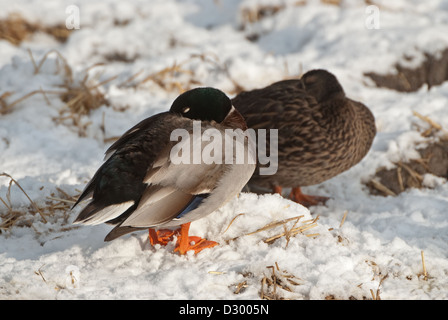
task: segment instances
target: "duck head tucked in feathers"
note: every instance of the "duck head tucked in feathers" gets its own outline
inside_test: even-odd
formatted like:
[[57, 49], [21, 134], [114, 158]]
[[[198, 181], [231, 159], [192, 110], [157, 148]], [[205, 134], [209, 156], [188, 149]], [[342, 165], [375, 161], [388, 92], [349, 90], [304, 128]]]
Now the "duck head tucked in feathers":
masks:
[[[182, 226], [185, 240], [179, 239], [178, 248], [182, 254], [191, 249], [197, 251], [211, 245], [210, 242], [202, 242], [202, 247], [191, 248], [188, 239], [188, 228], [190, 222], [201, 218], [215, 211], [240, 192], [251, 176], [255, 168], [253, 163], [184, 163], [176, 164], [171, 161], [171, 149], [178, 143], [170, 138], [175, 129], [184, 129], [190, 139], [196, 139], [192, 135], [194, 121], [200, 120], [201, 132], [211, 128], [218, 130], [224, 139], [224, 129], [234, 128], [245, 129], [246, 125], [244, 119], [232, 105], [230, 99], [222, 92], [213, 88], [196, 88], [180, 95], [173, 103], [170, 110], [145, 119], [129, 130], [107, 150], [105, 162], [97, 171], [77, 201], [75, 207], [83, 200], [90, 199], [74, 222], [93, 225], [105, 222], [117, 226], [105, 237], [106, 242], [112, 240], [124, 234], [150, 227], [151, 243], [162, 243], [153, 229], [168, 228]], [[201, 140], [199, 146], [205, 147]], [[246, 139], [244, 148], [248, 143]]]
[[278, 171], [273, 175], [260, 175], [258, 168], [248, 184], [251, 191], [260, 190], [273, 190], [281, 193], [282, 187], [293, 188], [291, 198], [307, 206], [315, 204], [328, 198], [307, 196], [301, 194], [300, 187], [318, 184], [331, 178], [347, 170], [359, 162], [369, 151], [376, 133], [375, 120], [373, 114], [364, 104], [347, 98], [342, 87], [336, 77], [326, 70], [311, 70], [303, 75], [301, 79], [284, 80], [272, 84], [264, 88], [240, 93], [232, 101], [233, 105], [241, 112], [249, 128], [268, 130], [267, 145], [269, 146], [269, 129], [278, 129]]

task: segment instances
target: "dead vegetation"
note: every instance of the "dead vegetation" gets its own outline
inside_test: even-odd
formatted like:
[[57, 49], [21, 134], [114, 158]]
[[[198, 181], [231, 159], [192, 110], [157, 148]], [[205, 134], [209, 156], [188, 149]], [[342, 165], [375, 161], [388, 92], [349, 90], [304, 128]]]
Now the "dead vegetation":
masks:
[[[24, 188], [10, 175], [6, 173], [1, 173], [0, 177], [5, 177], [9, 179], [9, 185], [5, 195], [0, 196], [0, 202], [3, 204], [4, 208], [0, 210], [0, 234], [9, 232], [14, 227], [24, 227], [33, 229], [38, 237], [42, 233], [35, 228], [34, 224], [38, 222], [45, 224], [58, 220], [58, 231], [64, 231], [75, 228], [68, 223], [70, 209], [74, 203], [77, 196], [70, 196], [66, 191], [56, 187], [57, 193], [52, 193], [43, 204], [39, 205], [31, 199]], [[19, 190], [29, 201], [29, 206], [15, 206], [11, 199], [12, 185], [16, 185]], [[50, 227], [48, 232], [56, 231]]]
[[[257, 22], [267, 17], [272, 16], [283, 10], [287, 9], [289, 7], [298, 7], [307, 5], [307, 0], [298, 0], [287, 4], [283, 2], [279, 2], [274, 4], [262, 3], [252, 6], [243, 7], [240, 12], [242, 23], [242, 27], [244, 30], [244, 26], [248, 24]], [[321, 0], [321, 4], [340, 6], [342, 1], [340, 0]]]
[[[61, 76], [61, 85], [50, 90], [34, 90], [14, 99], [16, 93], [12, 91], [0, 92], [0, 116], [13, 112], [16, 107], [35, 95], [41, 95], [49, 106], [53, 105], [51, 97], [57, 96], [65, 105], [59, 109], [59, 115], [52, 119], [57, 124], [64, 124], [74, 129], [80, 137], [86, 136], [88, 127], [93, 123], [87, 117], [92, 111], [104, 106], [109, 106], [118, 111], [125, 111], [129, 106], [114, 106], [107, 98], [103, 88], [107, 83], [118, 80], [119, 75], [114, 75], [100, 82], [91, 71], [104, 65], [100, 63], [96, 64], [83, 71], [84, 75], [80, 80], [76, 78], [71, 67], [61, 53], [56, 50], [49, 51], [37, 62], [29, 49], [29, 55], [36, 75], [42, 72], [42, 68], [49, 58], [54, 58], [57, 65], [56, 73]], [[196, 87], [203, 85], [202, 80], [194, 71], [195, 66], [199, 64], [208, 68], [213, 72], [221, 73], [228, 77], [235, 87], [229, 93], [237, 93], [245, 89], [239, 83], [232, 78], [226, 65], [220, 62], [215, 55], [208, 53], [194, 54], [179, 63], [175, 62], [171, 65], [154, 72], [146, 73], [142, 70], [132, 75], [123, 81], [115, 83], [119, 88], [126, 89], [147, 90], [149, 86], [155, 85], [162, 90], [179, 94]], [[104, 142], [109, 142], [110, 138], [104, 137]], [[104, 122], [100, 129], [104, 131]]]
[[65, 106], [59, 110], [59, 117], [52, 119], [59, 124], [69, 120], [74, 128], [77, 128], [79, 136], [86, 136], [86, 129], [92, 123], [89, 121], [87, 122], [83, 121], [83, 117], [89, 115], [92, 111], [97, 109], [104, 105], [106, 106], [110, 106], [108, 99], [106, 99], [105, 94], [101, 91], [100, 87], [106, 83], [116, 79], [116, 76], [110, 78], [100, 82], [91, 83], [88, 72], [86, 74], [82, 80], [78, 82], [74, 82], [73, 79], [67, 79], [63, 87], [64, 91], [60, 95], [61, 100], [65, 102]]
[[[75, 129], [79, 136], [86, 136], [87, 129], [91, 123], [86, 116], [102, 106], [110, 106], [118, 111], [124, 111], [129, 106], [114, 106], [107, 98], [103, 89], [104, 85], [119, 78], [118, 74], [101, 81], [92, 76], [92, 70], [104, 64], [98, 63], [83, 71], [84, 75], [79, 81], [79, 75], [75, 78], [74, 72], [62, 54], [56, 50], [50, 50], [37, 62], [29, 49], [30, 59], [34, 68], [34, 74], [39, 74], [42, 70], [43, 65], [52, 57], [56, 56], [57, 72], [61, 77], [62, 85], [50, 90], [36, 89], [17, 98], [13, 99], [16, 95], [13, 91], [0, 92], [0, 116], [13, 112], [14, 108], [35, 95], [42, 95], [47, 104], [51, 106], [52, 97], [58, 96], [64, 105], [59, 111], [59, 116], [52, 118], [58, 124], [65, 124]], [[236, 94], [246, 89], [231, 76], [226, 64], [221, 62], [216, 55], [208, 53], [192, 54], [184, 60], [162, 68], [154, 72], [147, 73], [144, 69], [139, 71], [118, 83], [114, 83], [118, 88], [125, 89], [148, 90], [148, 87], [155, 85], [162, 90], [179, 94], [196, 87], [204, 85], [200, 76], [194, 71], [197, 65], [208, 69], [213, 73], [221, 74], [228, 78], [233, 85], [233, 89], [227, 90], [228, 94]]]
[[[273, 265], [265, 267], [270, 270], [270, 274], [263, 274], [261, 281], [261, 288], [259, 292], [260, 299], [271, 300], [286, 300], [295, 299], [294, 294], [295, 287], [305, 284], [305, 280], [297, 277], [286, 270], [280, 270], [278, 263], [276, 261]], [[383, 272], [378, 264], [371, 260], [365, 260], [365, 263], [372, 268], [372, 282], [377, 282], [376, 289], [369, 289], [370, 296], [365, 294], [358, 296], [351, 295], [347, 298], [341, 298], [340, 296], [333, 294], [329, 294], [325, 296], [325, 300], [339, 300], [343, 299], [354, 300], [382, 300], [381, 295], [383, 284], [389, 277], [389, 274]], [[424, 252], [421, 250], [422, 268], [422, 272], [418, 273], [417, 276], [420, 280], [427, 281], [431, 278], [427, 272], [425, 263]], [[242, 281], [237, 287], [247, 288], [248, 284], [248, 281]], [[365, 283], [361, 283], [356, 286], [359, 289], [366, 285]], [[408, 280], [412, 280], [413, 276], [409, 275], [405, 278]], [[248, 276], [253, 277], [251, 273]]]
[[[226, 240], [227, 244], [238, 239], [260, 233], [269, 230], [276, 230], [275, 234], [260, 240], [269, 245], [284, 237], [286, 241], [285, 249], [287, 248], [292, 238], [299, 234], [314, 238], [320, 235], [317, 233], [303, 233], [306, 231], [316, 227], [319, 216], [313, 219], [301, 221], [304, 215], [273, 221], [260, 228], [248, 233]], [[260, 298], [266, 300], [278, 300], [291, 299], [290, 295], [294, 293], [294, 286], [300, 285], [302, 280], [285, 270], [280, 270], [276, 261], [274, 266], [267, 266], [271, 271], [271, 275], [263, 275], [261, 282], [261, 288], [259, 292]], [[235, 294], [243, 293], [249, 285], [250, 281], [246, 280], [230, 286]], [[227, 232], [232, 225], [239, 217], [244, 216], [243, 212], [234, 217], [226, 228], [223, 233]], [[246, 278], [254, 278], [253, 274], [249, 272], [242, 275]], [[284, 296], [289, 293], [289, 297]]]
[[[26, 214], [30, 212], [33, 216], [37, 214], [39, 215], [43, 223], [47, 223], [46, 214], [35, 204], [16, 180], [6, 173], [1, 173], [0, 177], [6, 177], [10, 179], [8, 189], [4, 199], [3, 197], [0, 197], [0, 200], [6, 208], [6, 211], [1, 213], [0, 232], [5, 231], [12, 227], [16, 225], [23, 226], [31, 226], [30, 222], [26, 218]], [[29, 200], [30, 204], [26, 211], [14, 209], [11, 199], [11, 189], [13, 184], [15, 184], [27, 198]]]
[[[293, 1], [285, 3], [285, 1], [273, 1], [273, 3], [269, 3], [265, 1], [262, 1], [254, 6], [252, 2], [248, 5], [241, 7], [240, 12], [240, 29], [245, 30], [248, 25], [252, 24], [269, 17], [273, 16], [286, 9], [292, 7], [302, 7], [308, 5], [308, 0], [297, 0], [293, 2]], [[325, 5], [329, 5], [337, 7], [341, 7], [344, 5], [344, 1], [340, 0], [320, 0], [321, 3]], [[373, 5], [378, 7], [382, 10], [394, 11], [385, 5], [376, 3], [375, 0], [365, 0], [363, 1], [366, 6]]]
[[168, 92], [182, 93], [193, 88], [204, 85], [199, 75], [194, 72], [194, 64], [199, 64], [203, 67], [207, 67], [213, 72], [220, 73], [226, 76], [235, 87], [227, 92], [230, 94], [236, 94], [246, 89], [233, 79], [229, 72], [227, 65], [219, 60], [219, 57], [212, 53], [202, 53], [200, 54], [192, 54], [187, 58], [179, 62], [175, 61], [170, 65], [152, 73], [145, 74], [144, 70], [140, 70], [118, 85], [121, 88], [142, 88], [147, 84], [152, 83], [156, 85], [161, 89]]
[[117, 78], [117, 76], [115, 76], [100, 82], [90, 77], [90, 70], [102, 64], [95, 64], [84, 71], [85, 75], [80, 81], [74, 79], [73, 72], [66, 60], [57, 50], [51, 50], [44, 55], [39, 62], [36, 62], [30, 50], [29, 53], [34, 69], [34, 74], [39, 74], [45, 62], [48, 60], [49, 56], [56, 55], [57, 70], [56, 73], [61, 75], [62, 84], [54, 90], [43, 90], [41, 89], [32, 91], [12, 101], [8, 101], [15, 92], [7, 91], [0, 94], [0, 114], [7, 114], [13, 111], [16, 106], [31, 97], [37, 94], [42, 95], [49, 106], [51, 106], [51, 99], [48, 97], [56, 95], [65, 103], [64, 107], [59, 110], [59, 116], [52, 118], [58, 124], [65, 123], [75, 128], [80, 136], [86, 136], [86, 128], [90, 125], [89, 121], [84, 121], [83, 117], [90, 114], [90, 112], [104, 105], [109, 106], [110, 104], [101, 89], [101, 86]]
[[[293, 7], [301, 7], [307, 5], [308, 1], [306, 0], [298, 0], [291, 3], [279, 2], [270, 4], [265, 2], [257, 4], [256, 6], [250, 5], [241, 8], [239, 13], [240, 17], [240, 24], [239, 26], [240, 30], [245, 30], [249, 29], [249, 25], [256, 23], [266, 18], [271, 17], [288, 8]], [[326, 5], [341, 6], [342, 2], [341, 0], [320, 0], [321, 3]], [[251, 33], [245, 37], [250, 41], [257, 41], [261, 34], [257, 33]]]
[[116, 51], [114, 52], [108, 53], [104, 55], [103, 56], [107, 63], [108, 62], [116, 62], [131, 63], [135, 61], [135, 60], [139, 58], [139, 55], [137, 54], [130, 56], [127, 53], [123, 52]]
[[289, 300], [292, 298], [284, 297], [289, 293], [294, 293], [293, 287], [301, 285], [304, 281], [285, 270], [280, 270], [279, 266], [276, 261], [274, 266], [267, 266], [266, 268], [271, 270], [271, 272], [268, 276], [264, 275], [261, 281], [260, 298], [266, 300]]
[[194, 78], [194, 73], [190, 70], [186, 68], [183, 68], [183, 65], [192, 60], [188, 59], [180, 63], [175, 62], [171, 65], [153, 73], [140, 77], [143, 73], [143, 70], [133, 75], [122, 83], [119, 87], [131, 87], [135, 88], [140, 87], [149, 82], [154, 83], [162, 89], [169, 92], [176, 91], [181, 93], [193, 87], [201, 84], [201, 82]]
[[[268, 17], [276, 15], [277, 13], [286, 9], [287, 5], [283, 3], [278, 3], [276, 4], [259, 4], [255, 6], [242, 7], [240, 11], [240, 22], [239, 29], [243, 31], [250, 29], [249, 26], [262, 20]], [[261, 34], [258, 32], [251, 32], [246, 35], [246, 39], [250, 41], [257, 41]], [[294, 6], [302, 6], [306, 5], [306, 0], [299, 0], [292, 5]]]
[[429, 118], [414, 111], [414, 115], [420, 120], [424, 122], [424, 125], [416, 123], [415, 126], [422, 136], [428, 139], [425, 146], [421, 148], [415, 147], [421, 156], [421, 158], [408, 161], [399, 161], [394, 163], [395, 167], [391, 169], [383, 168], [378, 169], [375, 175], [367, 184], [371, 193], [375, 195], [391, 196], [395, 196], [408, 189], [413, 188], [425, 188], [424, 179], [425, 174], [429, 174], [448, 179], [448, 132], [442, 128], [442, 126]]
[[0, 39], [4, 39], [17, 46], [23, 41], [27, 40], [34, 34], [40, 32], [47, 34], [53, 37], [58, 41], [63, 43], [66, 42], [72, 31], [72, 30], [66, 28], [65, 24], [61, 24], [50, 26], [46, 26], [41, 23], [33, 23], [29, 22], [23, 18], [19, 13], [13, 13], [8, 15], [5, 19], [0, 20]]
[[[59, 110], [59, 116], [52, 119], [58, 124], [63, 123], [68, 120], [70, 121], [72, 126], [77, 128], [79, 136], [85, 136], [86, 129], [90, 122], [83, 122], [82, 117], [88, 115], [94, 110], [99, 108], [104, 105], [109, 106], [109, 102], [99, 87], [117, 78], [117, 76], [111, 77], [103, 81], [99, 82], [90, 78], [90, 71], [95, 68], [103, 64], [96, 64], [88, 68], [84, 71], [85, 75], [80, 81], [76, 81], [73, 76], [73, 72], [66, 60], [58, 51], [52, 50], [45, 55], [37, 65], [34, 61], [34, 59], [30, 51], [31, 59], [35, 68], [36, 75], [50, 54], [55, 53], [63, 71], [63, 83], [60, 88], [60, 91], [41, 91], [36, 93], [41, 93], [45, 96], [47, 94], [58, 94], [61, 100], [65, 103], [64, 107]], [[47, 103], [51, 104], [47, 98]]]
[[[374, 82], [377, 87], [387, 88], [402, 92], [411, 92], [416, 91], [424, 85], [427, 84], [428, 90], [433, 86], [439, 85], [448, 79], [448, 48], [437, 54], [430, 54], [423, 51], [424, 59], [418, 67], [408, 67], [398, 63], [394, 66], [395, 70], [388, 74], [381, 74], [373, 72], [363, 74], [368, 77]], [[403, 58], [408, 62], [412, 61], [414, 59], [408, 55]]]
[[[240, 12], [242, 25], [241, 27], [243, 30], [245, 25], [257, 22], [267, 17], [272, 16], [283, 10], [287, 8], [287, 5], [284, 3], [279, 3], [277, 4], [259, 4], [255, 7], [252, 6], [248, 7], [243, 7]], [[292, 6], [301, 6], [306, 5], [306, 0], [296, 1]]]
[[[281, 220], [273, 221], [262, 227], [254, 231], [226, 240], [226, 244], [239, 239], [242, 237], [253, 235], [267, 230], [275, 229], [275, 228], [279, 229], [275, 235], [263, 239], [263, 243], [272, 244], [277, 240], [283, 237], [286, 239], [286, 244], [285, 248], [287, 247], [292, 237], [296, 236], [298, 234], [303, 234], [308, 237], [315, 237], [319, 235], [318, 233], [304, 234], [304, 232], [312, 228], [316, 227], [319, 216], [313, 219], [302, 221], [300, 225], [298, 224], [303, 215]], [[229, 224], [224, 232], [225, 233], [239, 216], [243, 215], [245, 214], [240, 214], [235, 216]], [[293, 222], [292, 226], [288, 226], [289, 222]]]

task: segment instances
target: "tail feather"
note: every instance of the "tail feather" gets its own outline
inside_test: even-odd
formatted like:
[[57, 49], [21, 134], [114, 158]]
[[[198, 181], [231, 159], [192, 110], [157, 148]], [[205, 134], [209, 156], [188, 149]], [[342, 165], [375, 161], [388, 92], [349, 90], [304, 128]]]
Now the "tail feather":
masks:
[[88, 225], [94, 225], [106, 222], [115, 219], [125, 213], [128, 209], [134, 205], [134, 201], [130, 201], [122, 202], [123, 203], [114, 204], [106, 206], [104, 204], [93, 201], [86, 206], [80, 213], [74, 222], [75, 223], [82, 223]]
[[108, 242], [116, 239], [117, 238], [129, 233], [135, 232], [136, 231], [148, 229], [149, 228], [139, 228], [127, 226], [117, 226], [111, 230], [106, 236], [104, 240], [106, 242]]
[[72, 206], [71, 210], [72, 210], [82, 201], [91, 197], [92, 197], [93, 193], [93, 189], [94, 189], [93, 185], [94, 178], [92, 178], [92, 179], [87, 185], [84, 189], [84, 190], [78, 198], [74, 205]]

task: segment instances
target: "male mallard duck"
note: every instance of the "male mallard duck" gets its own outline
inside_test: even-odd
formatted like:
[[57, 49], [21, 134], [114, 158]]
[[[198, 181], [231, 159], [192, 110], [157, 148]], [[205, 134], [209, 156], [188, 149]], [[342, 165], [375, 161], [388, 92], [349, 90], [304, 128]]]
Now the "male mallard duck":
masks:
[[[298, 202], [308, 206], [325, 201], [329, 198], [305, 195], [301, 193], [300, 187], [318, 184], [335, 176], [347, 170], [356, 164], [366, 155], [370, 148], [376, 132], [374, 116], [366, 106], [359, 102], [347, 98], [340, 84], [334, 75], [324, 70], [313, 70], [308, 72], [299, 80], [286, 80], [274, 83], [264, 88], [238, 94], [232, 101], [233, 105], [241, 112], [249, 128], [260, 129], [278, 129], [278, 171], [273, 175], [260, 175], [257, 169], [249, 184], [251, 191], [255, 188], [270, 189], [280, 194], [283, 187], [292, 188], [290, 198]], [[268, 130], [267, 143], [269, 151], [269, 130]]]
[[[101, 166], [87, 185], [74, 206], [83, 200], [91, 198], [74, 222], [92, 225], [105, 222], [117, 226], [106, 236], [105, 241], [109, 241], [133, 231], [149, 228], [150, 240], [152, 244], [167, 244], [175, 233], [161, 228], [170, 229], [181, 226], [179, 239], [175, 250], [184, 255], [188, 250], [200, 251], [218, 243], [195, 237], [187, 237], [190, 223], [211, 213], [238, 194], [250, 178], [256, 166], [254, 161], [243, 164], [215, 163], [194, 162], [174, 164], [170, 156], [172, 147], [178, 142], [170, 139], [174, 129], [184, 129], [190, 139], [185, 146], [195, 143], [193, 133], [195, 120], [200, 120], [201, 133], [210, 128], [217, 130], [224, 136], [225, 129], [247, 129], [244, 119], [238, 111], [233, 107], [229, 98], [219, 90], [211, 88], [196, 88], [180, 95], [173, 103], [170, 110], [145, 119], [129, 130], [107, 150], [105, 163]], [[203, 151], [204, 145], [202, 140], [199, 145]], [[234, 130], [237, 134], [242, 130]]]

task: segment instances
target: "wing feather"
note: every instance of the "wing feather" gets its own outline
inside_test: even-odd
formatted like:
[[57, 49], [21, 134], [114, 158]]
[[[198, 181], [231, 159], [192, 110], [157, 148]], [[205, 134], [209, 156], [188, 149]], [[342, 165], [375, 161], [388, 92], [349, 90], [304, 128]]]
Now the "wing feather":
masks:
[[183, 192], [171, 187], [163, 187], [159, 185], [155, 185], [147, 188], [144, 193], [136, 209], [120, 226], [124, 226], [141, 227], [156, 226], [171, 220], [181, 213], [188, 205], [194, 197], [194, 195]]

